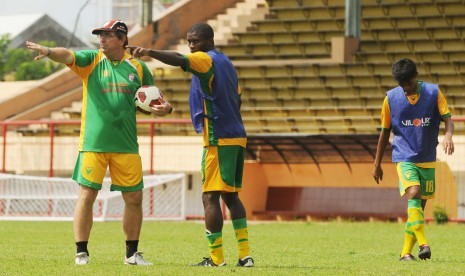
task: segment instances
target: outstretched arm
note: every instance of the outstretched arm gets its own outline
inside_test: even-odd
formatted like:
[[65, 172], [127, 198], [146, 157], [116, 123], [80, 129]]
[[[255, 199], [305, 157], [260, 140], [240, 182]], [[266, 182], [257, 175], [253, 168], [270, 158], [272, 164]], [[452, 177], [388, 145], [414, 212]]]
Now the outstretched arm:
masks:
[[136, 46], [126, 46], [130, 51], [133, 57], [138, 58], [144, 56], [148, 56], [158, 60], [166, 64], [174, 66], [179, 66], [185, 69], [186, 65], [186, 59], [179, 53], [171, 51], [160, 50], [156, 50], [148, 49]]
[[383, 175], [383, 171], [381, 167], [381, 164], [384, 153], [388, 143], [390, 134], [390, 130], [386, 129], [382, 129], [379, 138], [377, 148], [372, 175], [377, 184], [379, 184], [379, 181], [382, 180]]
[[69, 64], [73, 63], [74, 59], [74, 57], [70, 50], [69, 50], [65, 48], [61, 48], [57, 47], [51, 48], [38, 44], [28, 41], [26, 41], [26, 44], [27, 48], [38, 52], [40, 54], [34, 58], [36, 59], [34, 60], [39, 60], [45, 57], [47, 57], [52, 60], [56, 62], [65, 64]]
[[445, 118], [443, 118], [443, 120], [445, 123], [445, 134], [442, 146], [445, 153], [451, 156], [454, 151], [454, 144], [452, 138], [454, 130], [454, 124], [450, 116]]

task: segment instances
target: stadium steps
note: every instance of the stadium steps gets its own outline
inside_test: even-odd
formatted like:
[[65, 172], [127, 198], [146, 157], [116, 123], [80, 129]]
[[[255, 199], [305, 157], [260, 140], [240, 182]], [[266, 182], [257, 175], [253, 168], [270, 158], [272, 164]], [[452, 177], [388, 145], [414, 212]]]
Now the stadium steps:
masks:
[[[251, 0], [239, 3], [223, 15], [218, 15], [215, 20], [208, 21], [215, 29], [217, 47], [231, 57], [239, 77], [243, 98], [242, 113], [248, 133], [264, 133], [281, 132], [278, 124], [283, 123], [290, 132], [331, 133], [338, 131], [345, 133], [357, 133], [355, 129], [376, 134], [379, 114], [386, 91], [397, 85], [391, 75], [391, 64], [399, 58], [407, 57], [418, 61], [418, 68], [422, 80], [439, 83], [442, 91], [446, 94], [453, 114], [465, 114], [465, 99], [461, 90], [465, 82], [465, 56], [463, 52], [463, 43], [465, 32], [465, 8], [462, 2], [454, 0], [442, 1], [421, 0], [409, 1], [388, 0], [384, 1], [368, 0], [362, 2], [362, 39], [353, 59], [334, 59], [333, 52], [337, 38], [343, 37], [345, 30], [345, 0], [299, 0]], [[155, 61], [146, 61], [154, 76], [156, 84], [176, 109], [170, 118], [189, 118], [188, 97], [191, 75], [178, 68], [167, 66]], [[174, 50], [184, 53], [190, 52], [182, 38]], [[318, 124], [301, 124], [298, 122], [314, 122], [314, 116], [321, 117]], [[458, 125], [456, 129], [465, 129]]]
[[266, 0], [246, 0], [246, 1], [237, 3], [235, 7], [226, 10], [225, 14], [220, 14], [214, 19], [207, 20], [207, 22], [215, 31], [215, 43], [220, 44], [225, 44], [233, 38], [233, 33], [236, 32], [245, 31], [249, 23], [253, 20], [264, 19], [268, 11]]
[[[345, 62], [337, 64], [321, 63], [312, 63], [310, 58], [303, 57], [307, 64], [289, 62], [304, 54], [299, 50], [299, 45], [316, 49], [324, 54], [319, 58], [331, 56], [328, 48], [331, 38], [343, 35], [345, 1], [268, 1], [270, 13], [265, 19], [252, 21], [252, 26], [244, 31], [237, 31], [233, 33], [234, 38], [224, 45], [218, 42], [218, 47], [232, 58], [237, 70], [243, 95], [243, 118], [248, 131], [266, 132], [281, 131], [277, 124], [282, 123], [275, 117], [284, 116], [291, 121], [307, 121], [313, 116], [329, 116], [333, 112], [342, 116], [373, 116], [372, 122], [377, 122], [385, 92], [396, 85], [391, 74], [392, 63], [397, 59], [406, 56], [420, 61], [419, 68], [430, 82], [447, 83], [448, 86], [441, 87], [446, 94], [451, 96], [451, 109], [459, 113], [463, 97], [453, 95], [462, 83], [461, 63], [464, 57], [459, 57], [461, 45], [456, 39], [463, 40], [460, 28], [465, 22], [460, 15], [462, 12], [444, 13], [458, 5], [459, 1], [431, 5], [431, 1], [406, 2], [408, 7], [396, 1], [367, 1], [362, 4], [362, 41], [354, 62]], [[321, 120], [322, 124], [328, 124], [327, 132], [339, 129], [327, 120]], [[342, 117], [332, 116], [341, 122], [340, 129], [350, 132], [345, 125]], [[315, 127], [302, 128], [302, 130], [323, 132]], [[378, 130], [368, 125], [367, 129], [374, 133]], [[421, 41], [428, 46], [416, 45], [416, 41]], [[453, 67], [446, 61], [457, 60]], [[427, 42], [434, 41], [432, 48]], [[272, 122], [267, 122], [268, 116]], [[256, 61], [263, 58], [263, 62]], [[256, 116], [263, 116], [260, 120]], [[245, 65], [248, 59], [250, 63]]]
[[77, 76], [71, 71], [62, 70], [41, 80], [37, 81], [35, 86], [17, 96], [6, 99], [0, 102], [0, 120], [16, 120], [39, 119], [50, 115], [53, 110], [57, 110], [58, 108], [68, 106], [79, 94], [78, 90], [81, 86], [81, 82]]
[[[191, 117], [188, 104], [188, 96], [190, 84], [191, 74], [185, 72], [179, 68], [166, 65], [154, 60], [150, 60], [145, 62], [152, 71], [155, 83], [162, 91], [167, 100], [174, 106], [174, 112], [168, 117], [174, 119], [178, 118], [183, 119]], [[232, 30], [245, 30], [248, 21], [263, 18], [268, 11], [265, 0], [249, 0], [239, 3], [233, 8], [228, 9], [224, 15], [218, 15], [216, 19], [209, 20], [208, 22], [215, 30], [215, 41], [220, 43], [227, 41]], [[193, 135], [192, 126], [185, 127], [175, 126], [173, 131], [167, 130], [163, 130], [163, 135], [168, 135], [173, 132], [177, 131], [182, 135], [188, 134]], [[181, 39], [178, 45], [173, 49], [183, 53], [189, 52], [184, 39]], [[67, 117], [74, 118], [80, 117], [80, 109], [65, 109], [62, 111], [71, 115]], [[140, 133], [148, 133], [147, 126], [140, 126]], [[138, 113], [138, 118], [143, 119], [152, 117]]]
[[[40, 119], [47, 113], [46, 117], [51, 118], [53, 113], [62, 108], [68, 107], [74, 99], [63, 100], [59, 108], [56, 101], [49, 107], [47, 107], [47, 102], [56, 97], [64, 93], [64, 91], [78, 87], [81, 85], [80, 80], [71, 72], [65, 69], [40, 81], [38, 85], [22, 94], [20, 97], [15, 99], [15, 102], [20, 102], [20, 104], [12, 104], [11, 100], [7, 99], [0, 103], [0, 119], [6, 119], [15, 116], [15, 119], [20, 119], [25, 118], [26, 115], [19, 115], [19, 111], [41, 106], [41, 110], [36, 109], [28, 115], [33, 119]], [[261, 9], [265, 8], [265, 0], [248, 0], [244, 2], [252, 2], [257, 3], [262, 2]], [[132, 37], [132, 42], [142, 41], [146, 41], [138, 35]], [[54, 114], [53, 116], [65, 119], [67, 118], [66, 113], [62, 116]], [[141, 33], [148, 37], [150, 36], [150, 32], [146, 33], [144, 29]], [[256, 11], [255, 14], [259, 14]], [[60, 84], [56, 86], [57, 83]]]

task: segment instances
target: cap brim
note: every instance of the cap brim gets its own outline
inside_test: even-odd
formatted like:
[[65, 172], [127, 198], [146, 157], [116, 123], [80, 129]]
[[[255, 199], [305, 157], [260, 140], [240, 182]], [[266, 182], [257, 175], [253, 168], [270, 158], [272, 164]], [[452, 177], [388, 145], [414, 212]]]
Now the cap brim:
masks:
[[125, 34], [125, 33], [119, 30], [115, 30], [106, 28], [97, 28], [99, 29], [95, 29], [92, 31], [92, 35], [93, 34], [95, 35], [105, 31], [106, 32], [120, 32]]

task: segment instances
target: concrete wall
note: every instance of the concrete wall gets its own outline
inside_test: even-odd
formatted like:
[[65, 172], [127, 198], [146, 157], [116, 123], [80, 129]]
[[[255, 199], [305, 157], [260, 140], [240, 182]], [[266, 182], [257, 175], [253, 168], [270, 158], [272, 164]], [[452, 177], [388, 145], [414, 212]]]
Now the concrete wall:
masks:
[[[384, 178], [378, 186], [371, 175], [373, 164], [352, 164], [352, 171], [349, 170], [347, 164], [322, 164], [320, 173], [314, 164], [300, 164], [287, 166], [280, 164], [247, 164], [245, 171], [244, 178], [245, 188], [241, 195], [247, 208], [248, 217], [252, 217], [252, 211], [261, 211], [265, 210], [266, 204], [266, 191], [268, 187], [291, 187], [295, 186], [302, 187], [361, 187], [378, 189], [379, 188], [398, 188], [398, 179], [396, 170], [394, 164], [390, 163], [383, 163]], [[447, 163], [438, 161], [436, 171], [436, 198], [428, 201], [425, 211], [426, 217], [432, 217], [435, 203], [436, 204], [446, 207], [449, 217], [457, 218], [458, 214], [458, 206], [457, 185], [454, 176]]]

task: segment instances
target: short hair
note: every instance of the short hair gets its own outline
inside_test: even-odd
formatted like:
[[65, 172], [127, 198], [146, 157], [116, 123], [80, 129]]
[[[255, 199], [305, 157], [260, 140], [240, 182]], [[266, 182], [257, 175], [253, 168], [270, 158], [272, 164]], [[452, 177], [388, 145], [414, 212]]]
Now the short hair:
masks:
[[407, 58], [403, 58], [394, 63], [392, 67], [392, 75], [399, 85], [402, 85], [408, 82], [418, 74], [416, 64], [411, 60]]
[[127, 35], [121, 32], [115, 32], [115, 34], [120, 41], [121, 39], [125, 38], [125, 42], [123, 46], [125, 49], [128, 44], [128, 39]]
[[213, 39], [214, 37], [214, 32], [212, 28], [209, 24], [205, 23], [196, 23], [198, 24], [194, 24], [189, 30], [188, 33], [196, 33], [201, 39], [206, 40]]

